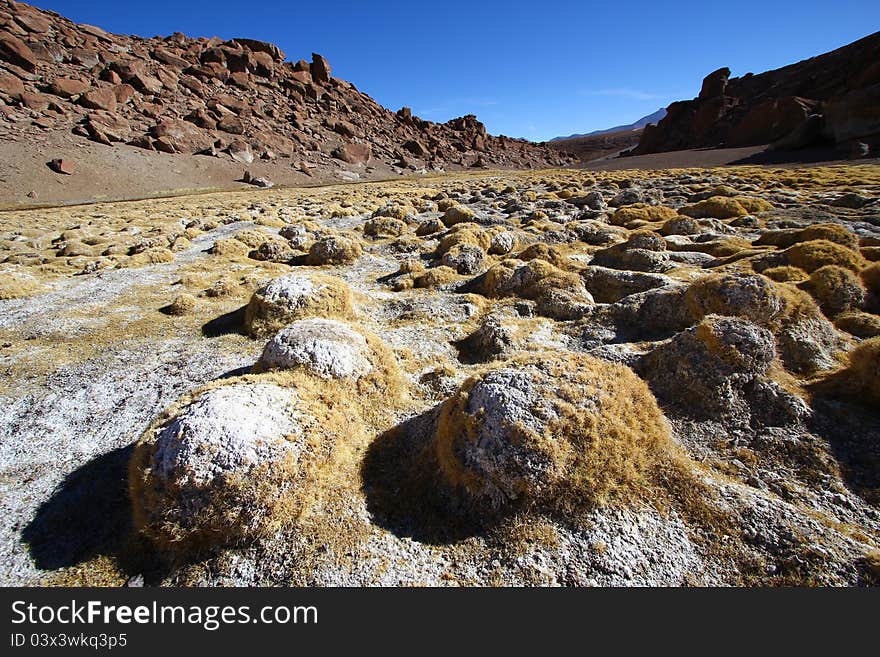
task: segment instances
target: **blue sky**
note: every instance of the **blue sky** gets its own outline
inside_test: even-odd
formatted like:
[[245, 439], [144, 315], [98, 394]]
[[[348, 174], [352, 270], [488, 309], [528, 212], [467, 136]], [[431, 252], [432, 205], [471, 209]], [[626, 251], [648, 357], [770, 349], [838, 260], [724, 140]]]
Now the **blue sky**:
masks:
[[476, 113], [491, 133], [541, 140], [631, 122], [675, 100], [696, 96], [705, 73], [728, 65], [735, 76], [780, 67], [836, 48], [880, 29], [880, 2], [874, 0], [737, 1], [607, 2], [536, 0], [421, 2], [417, 0], [373, 2], [284, 1], [280, 0], [188, 2], [184, 0], [35, 0], [32, 4], [114, 32], [152, 36], [181, 31], [191, 36], [250, 37], [277, 43], [293, 61], [317, 51], [329, 59], [335, 73], [393, 110], [407, 104], [421, 117], [440, 122], [467, 113]]

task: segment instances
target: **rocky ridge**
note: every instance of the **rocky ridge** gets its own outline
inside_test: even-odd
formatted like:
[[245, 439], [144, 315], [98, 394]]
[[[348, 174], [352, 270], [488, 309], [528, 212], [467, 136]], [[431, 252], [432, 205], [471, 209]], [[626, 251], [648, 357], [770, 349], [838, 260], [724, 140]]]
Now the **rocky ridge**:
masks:
[[856, 156], [866, 156], [880, 144], [880, 31], [830, 52], [776, 70], [730, 78], [730, 69], [725, 67], [706, 75], [698, 98], [673, 103], [667, 109], [667, 115], [655, 126], [646, 126], [637, 147], [630, 153], [636, 155], [706, 147], [736, 147], [769, 144], [780, 150], [792, 150], [820, 144], [832, 144]]
[[200, 154], [234, 159], [245, 168], [257, 159], [291, 158], [291, 165], [307, 174], [311, 168], [322, 165], [334, 167], [387, 165], [400, 172], [490, 165], [523, 168], [567, 163], [566, 155], [523, 140], [491, 136], [473, 114], [439, 124], [420, 119], [405, 107], [393, 113], [347, 82], [333, 76], [329, 62], [314, 52], [310, 60], [287, 61], [285, 53], [273, 44], [251, 39], [188, 38], [179, 32], [163, 38], [114, 35], [94, 26], [78, 25], [57, 14], [9, 0], [2, 1], [0, 11], [0, 140], [27, 140], [29, 135], [64, 129], [107, 146], [122, 143], [169, 154]]

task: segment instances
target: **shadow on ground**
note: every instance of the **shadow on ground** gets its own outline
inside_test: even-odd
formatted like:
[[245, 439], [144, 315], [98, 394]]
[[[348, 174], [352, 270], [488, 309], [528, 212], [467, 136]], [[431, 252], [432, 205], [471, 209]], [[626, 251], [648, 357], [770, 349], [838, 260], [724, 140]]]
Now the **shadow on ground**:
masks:
[[468, 508], [440, 478], [438, 466], [432, 445], [433, 432], [437, 409], [435, 408], [408, 420], [381, 435], [370, 444], [362, 468], [363, 491], [367, 502], [367, 507], [376, 524], [398, 536], [433, 545], [447, 545], [486, 533], [502, 519], [497, 515], [478, 514]]
[[[822, 148], [809, 148], [791, 151], [783, 151], [765, 150], [730, 162], [729, 166], [750, 165], [768, 165], [785, 164], [789, 165], [827, 163], [846, 159], [846, 154], [836, 150], [832, 146]], [[876, 163], [876, 160], [865, 160], [858, 163]]]
[[245, 314], [247, 306], [245, 305], [237, 309], [222, 315], [206, 323], [202, 327], [202, 333], [205, 337], [212, 338], [219, 337], [223, 335], [234, 334], [245, 335], [244, 325], [245, 321]]
[[22, 537], [29, 547], [34, 562], [40, 569], [51, 570], [72, 566], [102, 554], [115, 554], [132, 534], [131, 508], [127, 487], [127, 468], [134, 446], [114, 450], [98, 457], [67, 475], [48, 500], [39, 507], [34, 517], [22, 532]]
[[843, 370], [810, 387], [814, 412], [809, 430], [826, 440], [834, 457], [840, 465], [841, 475], [847, 486], [872, 506], [880, 508], [880, 412], [866, 401], [861, 404], [858, 392], [852, 389], [852, 382], [847, 379], [847, 372]]

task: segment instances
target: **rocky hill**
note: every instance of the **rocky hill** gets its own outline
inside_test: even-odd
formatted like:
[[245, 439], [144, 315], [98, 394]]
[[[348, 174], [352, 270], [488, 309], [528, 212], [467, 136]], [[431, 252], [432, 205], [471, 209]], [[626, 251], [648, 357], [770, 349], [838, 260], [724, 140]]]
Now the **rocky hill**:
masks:
[[543, 166], [566, 163], [565, 154], [523, 140], [490, 136], [475, 116], [469, 115], [440, 124], [422, 120], [405, 107], [393, 113], [345, 81], [333, 77], [331, 67], [324, 57], [313, 53], [310, 60], [288, 61], [285, 53], [273, 44], [249, 39], [190, 38], [179, 33], [160, 39], [115, 35], [93, 26], [76, 24], [55, 13], [8, 0], [1, 1], [0, 10], [0, 143], [15, 140], [28, 143], [48, 132], [63, 130], [104, 145], [128, 144], [150, 151], [187, 155], [198, 153], [234, 160], [246, 166], [258, 159], [292, 158], [293, 167], [307, 173], [314, 167], [385, 166], [398, 170], [445, 169], [487, 165], [517, 167]]
[[617, 154], [638, 144], [642, 133], [642, 128], [636, 129], [627, 129], [614, 132], [607, 132], [603, 131], [598, 134], [575, 136], [568, 138], [552, 140], [549, 145], [563, 153], [570, 153], [576, 155], [580, 161], [586, 163]]
[[749, 74], [731, 80], [729, 68], [718, 69], [705, 78], [699, 96], [694, 100], [674, 102], [667, 109], [667, 115], [658, 125], [645, 129], [639, 144], [633, 153], [637, 155], [703, 147], [735, 147], [768, 144], [783, 150], [802, 148], [820, 143], [832, 143], [857, 155], [867, 154], [880, 144], [880, 31], [829, 53], [757, 75]]

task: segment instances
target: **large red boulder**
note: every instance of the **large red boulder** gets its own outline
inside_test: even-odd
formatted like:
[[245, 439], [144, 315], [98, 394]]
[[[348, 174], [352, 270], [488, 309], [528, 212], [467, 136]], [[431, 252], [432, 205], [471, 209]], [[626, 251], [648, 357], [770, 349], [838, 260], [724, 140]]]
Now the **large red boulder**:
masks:
[[17, 24], [29, 32], [37, 34], [42, 34], [48, 32], [52, 25], [48, 19], [35, 11], [25, 11], [20, 6], [14, 19]]
[[315, 82], [322, 83], [329, 82], [331, 75], [331, 68], [329, 62], [322, 56], [316, 53], [312, 53], [312, 61], [310, 65], [310, 70], [311, 76]]
[[335, 149], [331, 154], [335, 158], [353, 164], [364, 164], [368, 162], [373, 154], [369, 144], [351, 143], [347, 143]]
[[162, 139], [173, 146], [176, 152], [191, 154], [213, 146], [214, 138], [208, 133], [187, 121], [175, 119], [167, 119], [159, 122], [151, 130], [151, 135], [158, 140]]
[[233, 43], [240, 45], [256, 53], [261, 52], [269, 54], [274, 61], [282, 62], [286, 57], [285, 53], [274, 44], [269, 43], [252, 39], [241, 38], [233, 39]]
[[0, 69], [0, 92], [15, 99], [19, 99], [25, 92], [24, 83], [17, 77]]
[[103, 110], [109, 112], [115, 112], [117, 107], [117, 98], [113, 87], [109, 87], [91, 89], [84, 93], [79, 100], [80, 104], [89, 109]]
[[0, 59], [19, 67], [31, 73], [35, 73], [37, 68], [37, 61], [35, 55], [31, 50], [22, 40], [7, 32], [4, 31], [0, 33]]
[[49, 88], [50, 93], [66, 98], [84, 93], [90, 87], [89, 83], [81, 80], [63, 77], [59, 77], [53, 81]]

